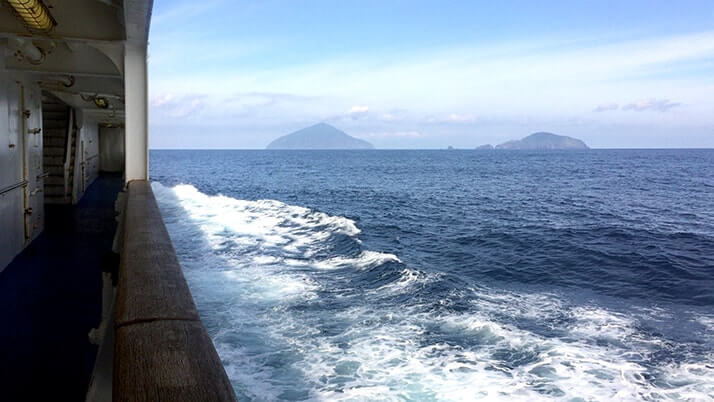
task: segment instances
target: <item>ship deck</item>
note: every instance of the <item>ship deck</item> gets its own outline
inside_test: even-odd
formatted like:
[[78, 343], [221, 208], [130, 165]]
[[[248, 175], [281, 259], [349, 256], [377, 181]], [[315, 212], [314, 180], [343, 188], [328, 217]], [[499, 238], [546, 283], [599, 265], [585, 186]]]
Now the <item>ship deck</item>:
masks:
[[119, 258], [111, 250], [116, 225], [114, 210], [114, 202], [123, 185], [122, 176], [102, 174], [93, 183], [77, 205], [45, 205], [46, 224], [44, 232], [0, 273], [0, 400], [36, 400], [43, 397], [53, 400], [84, 400], [98, 348], [88, 342], [88, 332], [99, 324], [101, 316], [102, 284], [102, 270], [117, 269]]

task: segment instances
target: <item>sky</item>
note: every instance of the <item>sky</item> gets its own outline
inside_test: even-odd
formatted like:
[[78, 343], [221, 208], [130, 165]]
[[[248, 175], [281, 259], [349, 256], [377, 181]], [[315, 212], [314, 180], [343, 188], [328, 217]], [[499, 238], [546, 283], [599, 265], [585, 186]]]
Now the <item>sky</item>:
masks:
[[486, 143], [497, 144], [543, 130], [582, 139], [593, 148], [647, 148], [714, 147], [714, 1], [608, 1], [396, 1], [207, 0], [201, 1], [155, 0], [149, 43], [150, 144], [151, 148], [232, 149], [262, 149], [275, 138], [322, 121], [384, 149], [472, 148]]

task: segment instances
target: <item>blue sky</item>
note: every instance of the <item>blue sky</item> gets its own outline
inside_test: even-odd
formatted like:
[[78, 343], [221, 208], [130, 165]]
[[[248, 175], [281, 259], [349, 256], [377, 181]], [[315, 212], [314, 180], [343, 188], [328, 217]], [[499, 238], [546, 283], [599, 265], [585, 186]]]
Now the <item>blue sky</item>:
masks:
[[195, 1], [155, 0], [149, 51], [151, 147], [156, 148], [264, 148], [272, 139], [323, 120], [380, 148], [470, 148], [487, 143], [497, 144], [538, 131], [548, 131], [580, 138], [593, 147], [714, 147], [714, 1], [604, 1], [538, 2], [514, 1], [481, 2], [364, 1]]

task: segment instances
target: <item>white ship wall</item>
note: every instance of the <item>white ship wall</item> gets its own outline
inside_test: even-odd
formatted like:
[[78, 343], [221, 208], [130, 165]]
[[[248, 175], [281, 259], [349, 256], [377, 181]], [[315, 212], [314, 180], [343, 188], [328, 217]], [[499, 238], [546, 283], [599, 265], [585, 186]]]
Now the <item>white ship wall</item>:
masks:
[[120, 128], [100, 128], [99, 131], [100, 165], [100, 171], [105, 172], [122, 172], [124, 168], [124, 160], [125, 156], [124, 147], [124, 129]]
[[83, 196], [85, 191], [98, 176], [99, 172], [99, 130], [97, 118], [88, 115], [77, 110], [76, 114], [78, 119], [79, 134], [78, 134], [75, 160], [73, 196], [74, 203], [78, 202]]
[[[32, 134], [30, 130], [42, 128], [41, 92], [38, 84], [22, 73], [4, 71], [4, 66], [0, 64], [0, 190], [27, 180], [28, 184], [0, 194], [0, 272], [27, 245], [42, 232], [44, 225], [43, 171], [42, 146], [42, 131]], [[24, 109], [30, 112], [29, 118], [24, 118], [22, 100], [24, 94]], [[28, 216], [25, 215], [25, 207], [23, 197], [28, 197]], [[25, 154], [27, 169], [26, 175], [23, 168], [23, 153]], [[23, 118], [26, 125], [23, 129]]]

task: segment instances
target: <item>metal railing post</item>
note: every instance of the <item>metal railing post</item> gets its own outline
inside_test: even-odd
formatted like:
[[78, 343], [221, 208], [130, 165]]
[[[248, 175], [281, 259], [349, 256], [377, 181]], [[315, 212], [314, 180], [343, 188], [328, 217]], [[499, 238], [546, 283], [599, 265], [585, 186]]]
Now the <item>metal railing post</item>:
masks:
[[72, 107], [69, 110], [69, 121], [66, 138], [67, 140], [65, 144], [66, 148], [64, 164], [64, 197], [66, 203], [67, 201], [69, 189], [69, 176], [70, 164], [72, 152], [72, 140], [74, 121], [73, 122], [74, 113]]

